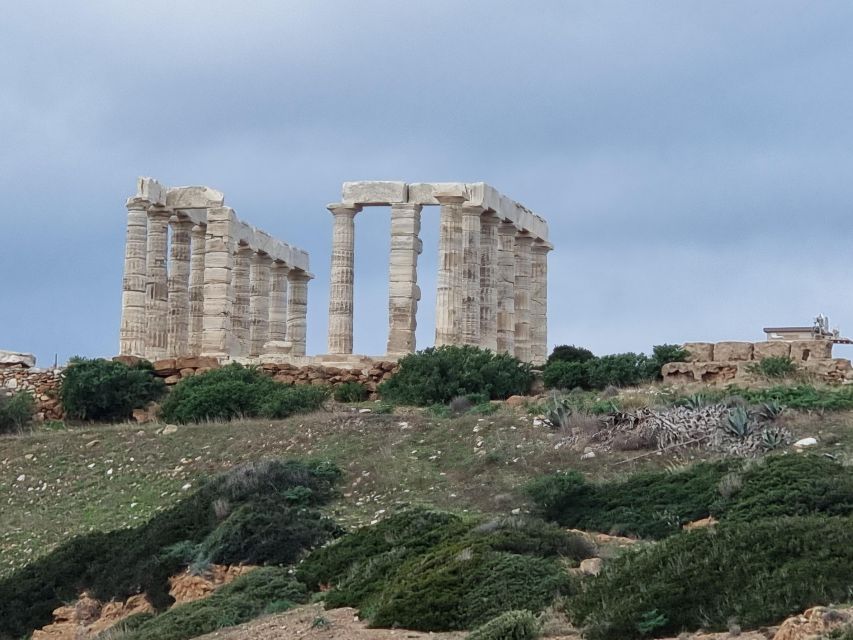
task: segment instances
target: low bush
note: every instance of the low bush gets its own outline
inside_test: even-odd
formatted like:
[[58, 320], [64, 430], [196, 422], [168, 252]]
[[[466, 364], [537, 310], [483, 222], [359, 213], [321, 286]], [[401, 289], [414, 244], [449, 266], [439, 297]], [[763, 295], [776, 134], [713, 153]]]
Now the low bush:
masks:
[[368, 399], [369, 393], [365, 385], [358, 382], [346, 382], [334, 388], [333, 396], [336, 401], [342, 403], [355, 403], [362, 402]]
[[307, 601], [306, 587], [291, 577], [287, 568], [269, 567], [254, 570], [238, 578], [231, 583], [217, 590], [207, 598], [176, 606], [161, 614], [145, 619], [132, 630], [125, 629], [120, 640], [184, 640], [212, 632], [216, 630], [246, 622], [265, 613], [280, 612]]
[[577, 388], [586, 389], [590, 388], [587, 363], [583, 362], [558, 360], [548, 364], [543, 370], [543, 381], [546, 387], [550, 389], [558, 389], [571, 390]]
[[603, 389], [610, 385], [620, 387], [639, 384], [650, 380], [654, 377], [650, 372], [649, 360], [647, 356], [630, 352], [620, 354], [606, 355], [587, 362], [587, 371], [589, 386], [596, 389]]
[[553, 350], [545, 363], [549, 365], [555, 362], [567, 362], [582, 363], [591, 360], [595, 358], [593, 352], [585, 348], [572, 345], [558, 345]]
[[511, 610], [503, 613], [477, 628], [467, 636], [467, 640], [534, 640], [539, 637], [540, 625], [536, 617], [532, 612], [525, 610]]
[[282, 419], [295, 413], [315, 410], [321, 406], [328, 396], [328, 388], [305, 385], [290, 386], [277, 382], [254, 367], [245, 367], [235, 362], [227, 366], [181, 380], [172, 390], [161, 406], [161, 417], [168, 422], [186, 423], [210, 420], [228, 420], [240, 417], [262, 417], [272, 419]]
[[486, 399], [505, 399], [510, 396], [525, 394], [529, 390], [532, 379], [531, 367], [511, 356], [472, 346], [442, 346], [407, 355], [399, 361], [399, 369], [391, 378], [380, 385], [379, 391], [383, 399], [400, 404], [423, 406], [448, 403], [455, 397], [478, 393]]
[[669, 471], [641, 472], [623, 479], [599, 484], [590, 483], [577, 471], [540, 477], [525, 487], [543, 517], [569, 527], [653, 538], [661, 538], [678, 532], [685, 523], [710, 516], [723, 520], [744, 521], [798, 515], [821, 514], [844, 516], [853, 515], [853, 471], [828, 458], [810, 455], [783, 455], [769, 457], [745, 467], [738, 461], [703, 462], [675, 472]]
[[618, 640], [654, 636], [673, 635], [702, 628], [712, 631], [725, 630], [733, 619], [743, 629], [772, 624], [807, 607], [849, 600], [850, 578], [853, 573], [853, 519], [812, 516], [761, 520], [738, 523], [722, 523], [715, 528], [682, 533], [656, 544], [623, 555], [611, 561], [600, 575], [588, 582], [584, 590], [567, 603], [574, 624], [585, 626], [585, 636], [591, 640]]
[[9, 396], [0, 393], [0, 434], [17, 433], [26, 429], [32, 421], [35, 411], [35, 402], [33, 397], [28, 391], [21, 391]]
[[72, 358], [61, 377], [59, 396], [64, 410], [68, 418], [91, 421], [121, 421], [131, 419], [133, 411], [159, 399], [165, 393], [165, 385], [162, 379], [155, 376], [150, 363], [142, 361], [132, 367], [121, 362], [101, 359]]
[[785, 356], [771, 356], [748, 365], [748, 370], [752, 373], [770, 379], [778, 379], [792, 376], [798, 372], [798, 368], [795, 362], [792, 358]]
[[0, 638], [18, 638], [50, 622], [52, 610], [66, 601], [74, 600], [83, 588], [100, 600], [121, 599], [144, 591], [157, 609], [164, 609], [173, 602], [168, 593], [168, 578], [193, 562], [203, 564], [213, 558], [227, 562], [236, 562], [249, 557], [257, 564], [294, 562], [309, 547], [322, 543], [338, 531], [316, 511], [331, 499], [341, 475], [340, 470], [328, 463], [292, 461], [263, 461], [242, 465], [207, 482], [194, 493], [137, 527], [104, 533], [98, 532], [77, 537], [0, 581]]
[[799, 385], [780, 385], [765, 389], [749, 389], [730, 386], [726, 390], [729, 397], [739, 397], [752, 404], [758, 404], [770, 401], [775, 401], [791, 409], [832, 411], [853, 409], [853, 386], [848, 385], [837, 387], [817, 387], [806, 384]]
[[298, 568], [296, 577], [312, 587], [333, 586], [326, 594], [326, 607], [357, 606], [373, 627], [400, 626], [423, 630], [470, 629], [509, 609], [523, 608], [538, 611], [549, 604], [557, 593], [568, 593], [571, 589], [570, 580], [557, 558], [577, 561], [592, 555], [592, 549], [584, 539], [537, 520], [510, 518], [479, 524], [447, 514], [418, 509], [395, 515], [376, 525], [364, 528], [312, 553]]

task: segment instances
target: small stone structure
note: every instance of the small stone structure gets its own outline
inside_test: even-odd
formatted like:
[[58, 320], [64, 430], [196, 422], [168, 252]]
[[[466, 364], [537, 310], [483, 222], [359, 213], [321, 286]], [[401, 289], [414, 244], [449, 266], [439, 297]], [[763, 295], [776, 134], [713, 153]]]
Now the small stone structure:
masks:
[[0, 394], [12, 394], [22, 391], [31, 393], [36, 403], [36, 418], [40, 420], [47, 420], [60, 419], [64, 416], [58, 395], [61, 372], [61, 368], [45, 369], [35, 368], [36, 360], [34, 354], [22, 353], [0, 350]]
[[664, 365], [661, 373], [665, 383], [686, 384], [699, 382], [709, 384], [751, 383], [758, 379], [752, 370], [755, 363], [769, 357], [790, 357], [799, 368], [826, 382], [841, 383], [853, 380], [853, 369], [849, 360], [832, 357], [833, 341], [810, 339], [804, 340], [750, 342], [728, 341], [714, 343], [698, 342], [686, 343], [682, 346], [689, 352], [688, 362], [675, 362]]
[[256, 357], [272, 351], [298, 357], [305, 355], [307, 284], [311, 277], [307, 252], [280, 241], [238, 219], [233, 209], [225, 206], [223, 193], [203, 186], [166, 188], [151, 178], [139, 178], [136, 194], [127, 200], [127, 235], [123, 283], [120, 355], [157, 359], [200, 354], [217, 358]]
[[344, 182], [341, 202], [327, 205], [334, 217], [328, 337], [328, 355], [319, 359], [345, 365], [364, 358], [353, 355], [354, 218], [366, 207], [391, 206], [391, 230], [388, 356], [391, 360], [415, 350], [416, 313], [420, 296], [417, 274], [418, 255], [423, 251], [419, 236], [423, 206], [441, 206], [436, 315], [435, 345], [474, 345], [513, 355], [526, 362], [542, 364], [547, 358], [547, 255], [551, 248], [546, 220], [484, 183], [411, 183], [379, 181]]

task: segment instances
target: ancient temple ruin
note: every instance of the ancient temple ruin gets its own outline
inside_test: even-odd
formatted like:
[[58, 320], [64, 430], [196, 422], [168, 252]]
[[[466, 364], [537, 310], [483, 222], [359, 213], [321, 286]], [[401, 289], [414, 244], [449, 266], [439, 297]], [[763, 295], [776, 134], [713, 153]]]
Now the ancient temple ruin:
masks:
[[127, 200], [127, 228], [120, 335], [120, 354], [142, 357], [151, 360], [192, 355], [212, 356], [220, 359], [258, 356], [272, 352], [298, 357], [305, 356], [307, 284], [311, 277], [307, 252], [280, 241], [238, 219], [233, 209], [225, 205], [222, 192], [199, 186], [166, 188], [151, 178], [139, 178], [136, 193]]
[[353, 352], [353, 307], [354, 219], [365, 207], [390, 206], [391, 230], [388, 355], [395, 357], [414, 351], [417, 307], [420, 296], [416, 266], [423, 246], [419, 236], [423, 206], [440, 205], [439, 266], [437, 288], [435, 345], [474, 345], [514, 355], [524, 362], [544, 363], [547, 357], [547, 254], [553, 247], [548, 241], [548, 226], [543, 218], [484, 183], [417, 183], [366, 181], [343, 183], [342, 202], [327, 205], [334, 217], [327, 361], [346, 362]]

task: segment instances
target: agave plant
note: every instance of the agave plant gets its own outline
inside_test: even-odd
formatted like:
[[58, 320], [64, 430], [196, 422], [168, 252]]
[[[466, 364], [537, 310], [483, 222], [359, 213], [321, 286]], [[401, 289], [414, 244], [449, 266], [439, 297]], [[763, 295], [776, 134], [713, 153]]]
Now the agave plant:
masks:
[[701, 393], [695, 393], [683, 398], [682, 405], [693, 410], [698, 410], [708, 405], [708, 399], [706, 395]]
[[556, 393], [553, 393], [547, 402], [545, 410], [544, 421], [549, 426], [554, 429], [565, 428], [568, 426], [569, 420], [572, 413], [572, 409], [567, 399], [562, 397]]
[[767, 428], [763, 430], [761, 437], [761, 447], [767, 451], [771, 451], [783, 446], [786, 444], [786, 434], [781, 428]]
[[771, 400], [766, 402], [762, 403], [759, 414], [762, 419], [772, 422], [779, 418], [785, 410], [785, 406], [776, 400]]
[[746, 409], [740, 406], [736, 406], [729, 410], [728, 414], [724, 423], [724, 428], [732, 435], [741, 439], [744, 439], [753, 433], [753, 427], [751, 417]]

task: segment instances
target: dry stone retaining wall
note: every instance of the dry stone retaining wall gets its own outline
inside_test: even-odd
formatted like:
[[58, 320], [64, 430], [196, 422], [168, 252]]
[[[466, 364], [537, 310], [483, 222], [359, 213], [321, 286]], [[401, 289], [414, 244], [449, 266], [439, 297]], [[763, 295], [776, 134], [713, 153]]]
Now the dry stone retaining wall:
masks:
[[12, 394], [21, 391], [26, 391], [32, 394], [36, 402], [37, 420], [57, 420], [63, 418], [63, 412], [58, 396], [61, 369], [46, 369], [29, 368], [21, 364], [7, 365], [0, 364], [0, 393]]

